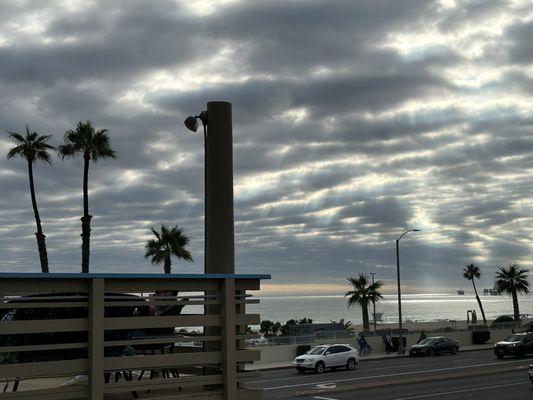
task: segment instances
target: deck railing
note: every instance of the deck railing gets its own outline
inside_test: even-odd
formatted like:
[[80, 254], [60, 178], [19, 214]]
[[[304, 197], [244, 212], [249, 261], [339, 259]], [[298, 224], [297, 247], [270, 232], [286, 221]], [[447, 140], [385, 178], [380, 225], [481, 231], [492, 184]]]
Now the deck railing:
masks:
[[259, 302], [246, 291], [260, 289], [260, 279], [269, 279], [268, 275], [185, 275], [63, 274], [5, 274], [0, 274], [0, 399], [30, 400], [87, 399], [93, 400], [138, 398], [147, 399], [218, 399], [245, 400], [261, 399], [261, 393], [244, 389], [241, 382], [249, 373], [244, 372], [244, 364], [259, 360], [260, 351], [245, 349], [244, 342], [254, 336], [247, 333], [247, 326], [260, 324], [259, 315], [246, 313], [246, 305]]

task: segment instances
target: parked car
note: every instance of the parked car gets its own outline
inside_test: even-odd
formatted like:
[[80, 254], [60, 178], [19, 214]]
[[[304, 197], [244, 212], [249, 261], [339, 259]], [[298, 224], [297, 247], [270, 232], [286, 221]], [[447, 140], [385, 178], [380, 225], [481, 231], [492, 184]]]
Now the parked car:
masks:
[[260, 336], [260, 337], [247, 340], [246, 339], [246, 344], [253, 346], [262, 345], [266, 345], [270, 343], [269, 339], [265, 338], [264, 336]]
[[431, 356], [446, 353], [456, 354], [459, 350], [459, 346], [457, 341], [444, 337], [430, 337], [423, 340], [419, 343], [412, 346], [409, 351], [409, 356], [420, 356], [424, 355]]
[[313, 370], [317, 373], [323, 373], [327, 368], [334, 369], [338, 367], [345, 367], [349, 370], [354, 370], [359, 361], [359, 355], [357, 350], [353, 347], [347, 344], [333, 344], [331, 345], [322, 345], [314, 347], [304, 354], [295, 358], [293, 365], [299, 373], [304, 373], [308, 370]]
[[529, 374], [529, 379], [533, 384], [533, 364], [531, 364], [530, 363], [528, 372]]
[[495, 354], [498, 358], [502, 358], [506, 355], [517, 356], [525, 356], [526, 354], [533, 353], [533, 332], [526, 333], [515, 333], [510, 335], [506, 337], [501, 341], [495, 344], [494, 349]]

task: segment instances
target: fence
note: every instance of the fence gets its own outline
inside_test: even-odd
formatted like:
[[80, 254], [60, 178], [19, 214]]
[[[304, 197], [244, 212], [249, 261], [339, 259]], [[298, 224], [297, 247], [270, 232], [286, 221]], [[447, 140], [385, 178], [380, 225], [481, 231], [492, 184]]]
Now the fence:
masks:
[[250, 340], [249, 343], [254, 346], [269, 346], [293, 344], [307, 344], [321, 341], [327, 339], [345, 339], [354, 337], [354, 332], [350, 330], [324, 330], [318, 331], [311, 335], [276, 336], [268, 336], [261, 339]]
[[[213, 399], [250, 400], [261, 399], [261, 392], [243, 389], [242, 382], [249, 374], [244, 371], [244, 364], [259, 360], [259, 351], [245, 349], [244, 342], [254, 336], [246, 333], [247, 326], [259, 324], [259, 315], [246, 314], [246, 305], [259, 302], [246, 291], [259, 289], [261, 279], [269, 279], [268, 275], [194, 275], [52, 274], [0, 274], [0, 399], [32, 400], [87, 399], [93, 400], [138, 398], [158, 400], [169, 399]], [[74, 382], [87, 381], [86, 385], [59, 385], [75, 376]], [[203, 306], [206, 312], [188, 313], [200, 308], [190, 306]]]

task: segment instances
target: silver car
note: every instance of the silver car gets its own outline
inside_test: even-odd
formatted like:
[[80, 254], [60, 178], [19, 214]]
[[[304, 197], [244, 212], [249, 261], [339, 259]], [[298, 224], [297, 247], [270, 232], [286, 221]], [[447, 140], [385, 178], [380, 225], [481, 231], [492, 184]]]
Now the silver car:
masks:
[[349, 344], [332, 344], [330, 345], [322, 345], [314, 347], [304, 354], [295, 358], [293, 365], [299, 373], [304, 373], [308, 370], [313, 370], [317, 373], [323, 373], [327, 368], [332, 369], [343, 367], [347, 368], [349, 370], [354, 370], [359, 361], [359, 355], [357, 350]]

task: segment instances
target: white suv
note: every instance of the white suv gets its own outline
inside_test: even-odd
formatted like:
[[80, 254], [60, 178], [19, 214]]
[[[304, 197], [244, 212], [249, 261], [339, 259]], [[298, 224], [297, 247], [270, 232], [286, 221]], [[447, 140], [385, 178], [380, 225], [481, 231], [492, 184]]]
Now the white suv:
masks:
[[306, 370], [313, 370], [317, 373], [323, 373], [326, 368], [330, 368], [345, 367], [349, 370], [354, 370], [359, 360], [359, 355], [357, 350], [348, 344], [334, 344], [330, 345], [321, 345], [313, 348], [303, 355], [296, 357], [292, 365], [297, 369], [299, 373], [305, 373]]

